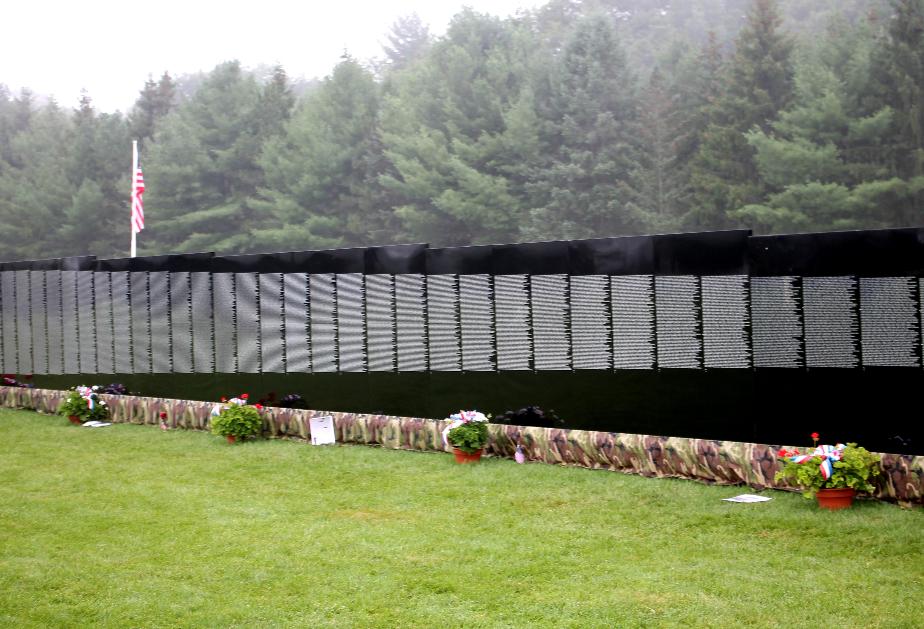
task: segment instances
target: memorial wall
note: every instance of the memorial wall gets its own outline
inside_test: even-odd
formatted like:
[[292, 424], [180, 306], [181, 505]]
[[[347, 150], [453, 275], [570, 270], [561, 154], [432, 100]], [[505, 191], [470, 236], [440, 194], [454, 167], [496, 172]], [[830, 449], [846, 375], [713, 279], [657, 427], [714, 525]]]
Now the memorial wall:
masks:
[[246, 390], [254, 397], [300, 392], [317, 409], [441, 417], [463, 406], [497, 414], [533, 404], [554, 409], [568, 427], [776, 443], [800, 443], [815, 430], [834, 440], [856, 440], [879, 451], [922, 452], [918, 397], [924, 388], [921, 315], [924, 268], [924, 228], [754, 237], [747, 230], [454, 248], [412, 245], [235, 256], [200, 254], [105, 260], [91, 257], [0, 263], [0, 370], [9, 374], [33, 374], [35, 383], [49, 387], [118, 381], [143, 394], [208, 400]]

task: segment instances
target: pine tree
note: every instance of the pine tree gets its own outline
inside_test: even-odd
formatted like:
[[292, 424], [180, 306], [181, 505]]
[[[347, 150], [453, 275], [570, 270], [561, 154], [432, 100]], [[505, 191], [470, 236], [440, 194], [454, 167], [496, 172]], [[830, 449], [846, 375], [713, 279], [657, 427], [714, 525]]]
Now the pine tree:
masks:
[[650, 215], [645, 230], [662, 232], [677, 229], [678, 210], [684, 195], [684, 168], [678, 157], [676, 102], [670, 92], [670, 87], [660, 69], [656, 67], [640, 96], [639, 105], [639, 158], [631, 178], [636, 182], [637, 194], [634, 203]]
[[427, 26], [415, 12], [409, 15], [400, 17], [392, 26], [390, 31], [386, 36], [388, 44], [383, 45], [388, 68], [393, 71], [401, 70], [424, 56], [433, 42]]
[[731, 213], [738, 208], [761, 199], [765, 191], [754, 160], [754, 151], [744, 135], [754, 127], [766, 130], [791, 100], [793, 71], [790, 58], [793, 44], [790, 38], [779, 31], [781, 21], [774, 0], [754, 0], [745, 25], [736, 40], [735, 53], [729, 64], [725, 90], [710, 113], [710, 121], [692, 166], [691, 184], [693, 189], [694, 206], [685, 217], [685, 225], [699, 229], [717, 229], [737, 226], [737, 221]]
[[513, 23], [465, 10], [453, 19], [446, 37], [432, 48], [426, 59], [394, 77], [383, 103], [382, 126], [383, 146], [392, 168], [379, 179], [392, 196], [396, 215], [403, 225], [402, 239], [454, 245], [514, 240], [523, 210], [503, 155], [509, 155], [512, 144], [507, 136], [509, 122], [518, 127], [513, 110], [520, 105], [527, 74], [525, 61], [531, 48], [530, 34]]
[[158, 82], [149, 77], [141, 91], [129, 118], [133, 137], [137, 140], [143, 149], [146, 140], [153, 137], [159, 123], [173, 108], [176, 98], [176, 86], [172, 77], [165, 71]]
[[824, 41], [797, 65], [796, 96], [792, 107], [780, 115], [770, 131], [754, 130], [746, 136], [757, 152], [756, 162], [769, 193], [763, 201], [746, 205], [736, 212], [737, 216], [762, 231], [787, 231], [884, 227], [916, 224], [924, 218], [918, 198], [924, 185], [924, 177], [915, 177], [912, 168], [902, 173], [896, 168], [895, 157], [904, 151], [905, 159], [898, 162], [913, 168], [913, 150], [908, 150], [908, 134], [898, 120], [898, 112], [887, 103], [898, 103], [900, 99], [887, 98], [895, 91], [885, 91], [886, 98], [875, 98], [880, 93], [876, 86], [889, 73], [875, 70], [883, 61], [883, 54], [895, 45], [890, 38], [877, 43], [869, 25], [851, 27], [842, 21], [834, 21]]
[[610, 236], [644, 231], [654, 222], [650, 208], [641, 208], [634, 202], [640, 197], [631, 178], [635, 166], [639, 159], [637, 106], [634, 77], [619, 46], [613, 27], [606, 19], [598, 17], [580, 21], [537, 95], [541, 129], [541, 153], [545, 158], [531, 188], [536, 203], [521, 232], [524, 238], [573, 238]]
[[377, 160], [381, 154], [377, 144], [378, 89], [373, 76], [352, 58], [348, 57], [337, 65], [330, 77], [302, 103], [285, 128], [286, 132], [268, 143], [259, 161], [265, 175], [266, 184], [252, 204], [269, 219], [254, 235], [254, 246], [265, 249], [299, 249], [332, 247], [376, 242], [368, 236], [381, 228], [380, 208], [375, 203]]
[[254, 217], [248, 201], [262, 181], [262, 172], [256, 161], [262, 147], [259, 119], [260, 88], [253, 76], [244, 72], [238, 62], [228, 62], [218, 66], [209, 74], [193, 97], [180, 105], [163, 119], [145, 160], [146, 206], [157, 210], [149, 212], [142, 249], [149, 251], [239, 251], [247, 247]]

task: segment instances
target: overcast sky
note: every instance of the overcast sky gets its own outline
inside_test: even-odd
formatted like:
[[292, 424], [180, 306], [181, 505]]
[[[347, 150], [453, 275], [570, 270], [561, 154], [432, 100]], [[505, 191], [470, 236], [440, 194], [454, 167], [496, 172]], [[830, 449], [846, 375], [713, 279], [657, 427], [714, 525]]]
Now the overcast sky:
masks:
[[232, 0], [160, 0], [152, 2], [97, 0], [11, 0], [4, 4], [0, 37], [0, 81], [16, 93], [24, 86], [37, 93], [55, 96], [61, 106], [75, 106], [84, 87], [100, 111], [129, 110], [148, 76], [159, 77], [165, 70], [174, 75], [210, 70], [221, 61], [238, 59], [246, 66], [281, 63], [291, 77], [322, 77], [329, 73], [345, 49], [361, 60], [381, 55], [381, 44], [397, 17], [416, 12], [435, 35], [443, 34], [451, 17], [465, 7], [505, 17], [520, 9], [541, 6], [546, 0], [382, 0], [313, 2], [293, 0], [260, 0], [239, 5]]

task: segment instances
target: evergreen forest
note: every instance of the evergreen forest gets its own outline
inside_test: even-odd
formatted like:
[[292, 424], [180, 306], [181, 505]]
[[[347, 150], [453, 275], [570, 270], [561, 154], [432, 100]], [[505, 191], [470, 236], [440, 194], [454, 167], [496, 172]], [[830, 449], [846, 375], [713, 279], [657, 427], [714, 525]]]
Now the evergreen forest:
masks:
[[378, 60], [359, 60], [345, 54], [327, 78], [295, 85], [282, 67], [250, 71], [233, 59], [197, 76], [163, 74], [148, 79], [128, 113], [97, 111], [90, 94], [81, 94], [74, 107], [0, 87], [0, 260], [33, 259], [87, 254], [118, 258], [128, 255], [131, 139], [139, 140], [145, 183], [146, 228], [139, 236], [139, 255], [207, 251], [225, 254], [423, 242], [443, 246], [741, 228], [767, 233], [924, 226], [924, 0], [551, 0], [540, 8], [503, 19], [464, 9], [438, 37], [413, 14], [382, 28], [386, 43]]

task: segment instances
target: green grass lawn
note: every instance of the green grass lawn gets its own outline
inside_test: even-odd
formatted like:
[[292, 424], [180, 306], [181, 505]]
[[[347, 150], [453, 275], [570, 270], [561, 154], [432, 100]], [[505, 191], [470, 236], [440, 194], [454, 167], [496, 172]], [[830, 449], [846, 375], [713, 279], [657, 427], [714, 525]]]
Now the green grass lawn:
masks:
[[0, 410], [0, 626], [225, 627], [514, 627], [769, 626], [924, 627], [924, 513], [866, 501], [845, 512], [823, 512], [796, 493], [770, 492], [770, 503], [734, 504], [720, 501], [747, 489], [543, 465], [517, 465], [511, 460], [485, 460], [476, 466], [458, 466], [448, 454], [404, 452], [357, 446], [313, 447], [297, 442], [263, 441], [232, 446], [209, 434], [123, 424], [101, 429], [70, 427], [64, 418]]

